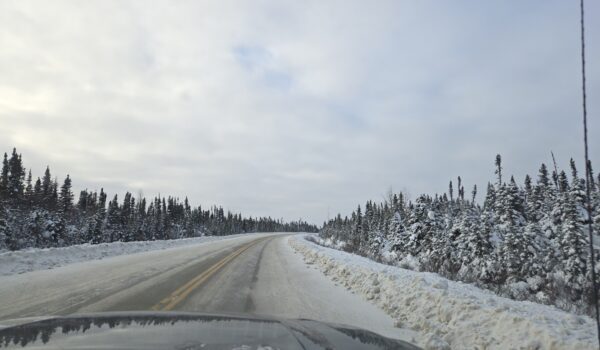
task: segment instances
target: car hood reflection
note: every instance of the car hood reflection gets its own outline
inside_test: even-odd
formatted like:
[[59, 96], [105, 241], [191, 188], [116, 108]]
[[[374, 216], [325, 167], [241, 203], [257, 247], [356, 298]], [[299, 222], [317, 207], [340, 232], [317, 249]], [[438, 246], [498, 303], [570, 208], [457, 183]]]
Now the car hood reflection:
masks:
[[251, 316], [186, 313], [124, 313], [106, 313], [50, 318], [0, 329], [0, 346], [5, 348], [84, 349], [242, 349], [246, 350], [261, 349], [418, 349], [408, 343], [383, 337], [368, 331], [348, 326], [330, 324], [309, 320], [290, 320]]

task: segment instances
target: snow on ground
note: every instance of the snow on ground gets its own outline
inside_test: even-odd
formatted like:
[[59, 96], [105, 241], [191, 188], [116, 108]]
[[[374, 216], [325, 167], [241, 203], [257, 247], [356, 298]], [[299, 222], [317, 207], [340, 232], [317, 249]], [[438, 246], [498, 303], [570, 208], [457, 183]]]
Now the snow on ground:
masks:
[[0, 251], [0, 276], [17, 274], [39, 270], [50, 269], [78, 262], [101, 259], [114, 256], [164, 249], [234, 238], [247, 235], [248, 234], [236, 234], [238, 235], [218, 236], [207, 236], [191, 238], [171, 240], [149, 241], [123, 242], [104, 243], [95, 245], [90, 244], [86, 244], [57, 248], [32, 248], [16, 251]]
[[360, 294], [394, 318], [398, 327], [406, 327], [425, 335], [421, 345], [429, 349], [595, 349], [596, 345], [595, 323], [591, 318], [568, 313], [549, 306], [523, 301], [516, 301], [501, 297], [472, 285], [451, 281], [432, 273], [417, 272], [377, 263], [366, 258], [321, 246], [306, 240], [306, 235], [289, 238], [290, 245], [304, 256], [306, 263], [315, 265], [326, 275], [355, 293]]
[[304, 263], [303, 256], [295, 251], [287, 242], [289, 237], [282, 237], [269, 243], [264, 250], [260, 259], [260, 266], [257, 277], [257, 283], [253, 286], [251, 293], [255, 308], [254, 313], [287, 318], [304, 318], [333, 323], [350, 325], [369, 330], [385, 336], [418, 344], [420, 334], [410, 330], [394, 327], [394, 319], [377, 307], [359, 296], [349, 292], [342, 286], [330, 280], [314, 267]]

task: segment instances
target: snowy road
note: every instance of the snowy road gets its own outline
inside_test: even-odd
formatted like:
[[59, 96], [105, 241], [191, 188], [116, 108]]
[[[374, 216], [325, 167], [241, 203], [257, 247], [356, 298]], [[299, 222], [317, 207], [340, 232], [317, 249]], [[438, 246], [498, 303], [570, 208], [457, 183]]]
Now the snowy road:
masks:
[[323, 321], [349, 324], [365, 328], [391, 337], [412, 341], [415, 333], [394, 327], [392, 318], [376, 307], [331, 281], [319, 272], [304, 263], [288, 244], [289, 235], [275, 234], [256, 234], [229, 239], [155, 251], [132, 254], [73, 264], [50, 270], [42, 270], [0, 277], [0, 319], [90, 312], [140, 310], [171, 310], [248, 313], [295, 318], [309, 318]]

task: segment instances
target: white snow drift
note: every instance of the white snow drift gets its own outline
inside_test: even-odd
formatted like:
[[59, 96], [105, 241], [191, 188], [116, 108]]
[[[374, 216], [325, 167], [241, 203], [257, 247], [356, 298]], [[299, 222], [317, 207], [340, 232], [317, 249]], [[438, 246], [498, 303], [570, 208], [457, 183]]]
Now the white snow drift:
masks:
[[303, 255], [306, 262], [317, 266], [323, 273], [352, 291], [363, 296], [382, 309], [395, 319], [398, 326], [410, 328], [425, 335], [423, 346], [430, 349], [592, 349], [596, 346], [595, 323], [591, 318], [568, 313], [549, 306], [528, 302], [511, 300], [467, 284], [451, 281], [432, 273], [417, 272], [377, 263], [366, 258], [321, 246], [308, 241], [302, 236], [294, 236], [289, 241], [292, 247]]
[[203, 243], [219, 240], [239, 237], [248, 234], [236, 234], [238, 235], [218, 236], [205, 236], [201, 237], [172, 240], [121, 242], [105, 243], [94, 245], [90, 244], [86, 244], [57, 248], [32, 248], [15, 251], [0, 251], [0, 276], [10, 275], [38, 270], [50, 269], [78, 262], [101, 259], [114, 256], [177, 247], [187, 245]]

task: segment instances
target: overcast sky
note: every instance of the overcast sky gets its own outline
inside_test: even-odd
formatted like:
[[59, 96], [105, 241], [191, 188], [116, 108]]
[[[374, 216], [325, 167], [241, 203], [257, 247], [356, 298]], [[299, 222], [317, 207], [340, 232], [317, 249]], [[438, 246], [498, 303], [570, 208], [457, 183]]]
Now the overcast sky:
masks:
[[[76, 190], [105, 188], [110, 194], [142, 191], [146, 195], [187, 195], [194, 205], [218, 204], [241, 213], [294, 219], [301, 217], [317, 223], [338, 212], [347, 213], [368, 199], [380, 199], [390, 189], [407, 191], [412, 195], [446, 191], [449, 179], [461, 175], [469, 193], [474, 183], [482, 189], [493, 176], [494, 155], [502, 153], [506, 172], [521, 181], [526, 173], [535, 174], [541, 162], [551, 162], [550, 151], [555, 153], [560, 166], [566, 167], [572, 155], [582, 164], [580, 68], [578, 1], [398, 1], [281, 1], [29, 1], [0, 1], [0, 150], [9, 152], [14, 145], [37, 177], [48, 163], [60, 181], [70, 173]], [[588, 101], [592, 160], [600, 171], [600, 8], [597, 1], [587, 1]]]

